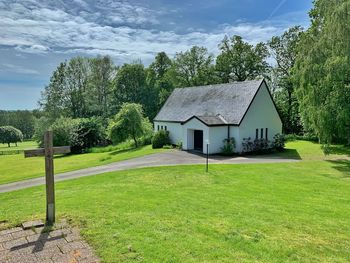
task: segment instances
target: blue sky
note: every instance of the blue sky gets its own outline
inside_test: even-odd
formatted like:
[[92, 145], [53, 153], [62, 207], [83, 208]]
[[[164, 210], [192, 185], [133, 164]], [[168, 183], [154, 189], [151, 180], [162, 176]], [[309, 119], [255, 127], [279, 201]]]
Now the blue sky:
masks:
[[0, 0], [0, 109], [32, 109], [38, 107], [37, 102], [43, 89], [48, 82], [52, 72], [60, 62], [78, 55], [85, 56], [110, 55], [117, 65], [141, 59], [146, 65], [150, 63], [157, 52], [166, 51], [171, 57], [177, 52], [184, 51], [195, 45], [205, 46], [213, 55], [218, 53], [218, 45], [224, 36], [238, 34], [251, 43], [268, 40], [274, 35], [278, 35], [291, 26], [296, 25], [308, 26], [309, 22], [307, 13], [312, 6], [312, 0], [197, 0], [190, 1], [182, 0], [152, 0], [148, 1], [128, 0], [52, 0], [48, 1], [38, 0]]

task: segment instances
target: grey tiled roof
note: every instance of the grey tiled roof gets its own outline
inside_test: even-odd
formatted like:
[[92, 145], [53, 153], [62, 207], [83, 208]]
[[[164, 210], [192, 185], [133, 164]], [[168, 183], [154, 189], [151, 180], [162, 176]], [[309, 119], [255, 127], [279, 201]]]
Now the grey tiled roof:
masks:
[[254, 80], [250, 81], [236, 82], [231, 83], [193, 87], [183, 88], [178, 88], [174, 90], [154, 120], [157, 121], [161, 121], [184, 122], [194, 116], [209, 125], [231, 124], [238, 125], [242, 119], [261, 84], [263, 80]]

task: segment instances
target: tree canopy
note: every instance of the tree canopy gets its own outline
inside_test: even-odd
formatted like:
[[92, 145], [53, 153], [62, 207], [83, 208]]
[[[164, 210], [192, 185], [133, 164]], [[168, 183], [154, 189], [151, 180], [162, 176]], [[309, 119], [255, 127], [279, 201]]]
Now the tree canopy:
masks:
[[302, 36], [298, 50], [294, 72], [294, 80], [297, 87], [297, 95], [299, 100], [301, 113], [305, 128], [315, 131], [322, 142], [329, 143], [335, 140], [340, 141], [347, 140], [350, 145], [350, 30], [350, 1], [346, 0], [316, 0], [313, 8], [310, 13], [311, 21], [311, 26]]
[[23, 141], [23, 136], [22, 132], [14, 127], [10, 126], [1, 126], [0, 129], [0, 142], [4, 144], [8, 144], [8, 147], [12, 146], [9, 144], [14, 143], [15, 143], [17, 147], [17, 143]]

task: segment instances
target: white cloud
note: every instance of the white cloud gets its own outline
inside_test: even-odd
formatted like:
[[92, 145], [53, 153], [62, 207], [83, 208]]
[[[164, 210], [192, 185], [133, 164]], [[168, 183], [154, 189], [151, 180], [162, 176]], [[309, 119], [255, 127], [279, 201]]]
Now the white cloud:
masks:
[[39, 72], [33, 69], [25, 68], [21, 66], [7, 63], [2, 63], [4, 64], [0, 64], [0, 72], [9, 72], [23, 74], [38, 75], [39, 73]]
[[[77, 53], [91, 55], [111, 55], [116, 61], [127, 62], [140, 58], [146, 62], [150, 61], [155, 53], [164, 51], [171, 55], [188, 49], [194, 45], [206, 46], [210, 52], [217, 53], [218, 45], [225, 35], [230, 35], [238, 34], [251, 43], [268, 40], [274, 35], [279, 34], [289, 26], [280, 21], [256, 23], [245, 23], [239, 22], [234, 25], [223, 25], [211, 32], [197, 31], [193, 29], [183, 34], [170, 31], [160, 31], [140, 26], [145, 24], [152, 25], [159, 23], [157, 19], [157, 12], [141, 7], [134, 6], [124, 1], [97, 1], [92, 12], [84, 0], [75, 0], [79, 6], [56, 5], [50, 8], [42, 3], [31, 0], [27, 0], [25, 4], [12, 4], [0, 0], [0, 5], [6, 5], [0, 11], [0, 45], [10, 46], [21, 52], [42, 54], [48, 52], [65, 53], [72, 54]], [[35, 9], [27, 7], [35, 5]]]

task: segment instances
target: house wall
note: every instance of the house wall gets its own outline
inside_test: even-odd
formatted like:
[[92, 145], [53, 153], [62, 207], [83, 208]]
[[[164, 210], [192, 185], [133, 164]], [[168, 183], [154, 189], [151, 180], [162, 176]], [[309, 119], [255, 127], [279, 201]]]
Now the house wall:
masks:
[[164, 130], [164, 126], [166, 126], [168, 131], [169, 131], [169, 136], [172, 144], [176, 144], [182, 141], [182, 127], [181, 123], [167, 122], [163, 122], [155, 121], [154, 124], [154, 131], [156, 132], [158, 129], [158, 124], [160, 128], [162, 125]]
[[209, 139], [210, 143], [209, 148], [209, 153], [211, 154], [220, 153], [224, 143], [223, 144], [223, 140], [227, 138], [228, 132], [228, 127], [226, 126], [211, 126], [213, 127], [209, 127]]
[[242, 152], [242, 144], [243, 138], [247, 138], [250, 137], [253, 142], [256, 136], [256, 129], [259, 129], [259, 139], [260, 137], [262, 127], [264, 129], [263, 134], [263, 138], [265, 138], [265, 129], [268, 128], [268, 139], [271, 143], [273, 140], [273, 136], [278, 133], [282, 133], [282, 123], [272, 101], [267, 89], [267, 86], [263, 83], [257, 94], [244, 118], [241, 123], [239, 127], [238, 136], [238, 140], [236, 139], [237, 151]]

